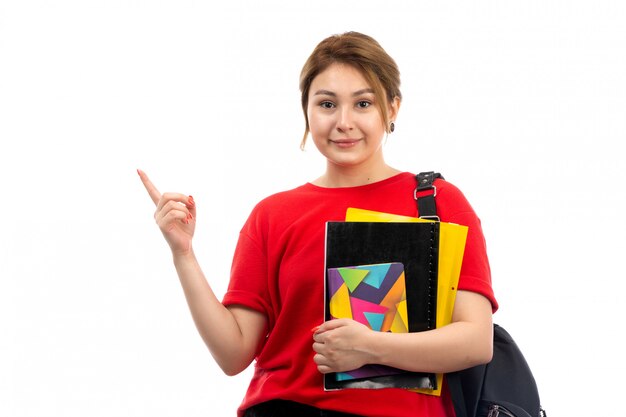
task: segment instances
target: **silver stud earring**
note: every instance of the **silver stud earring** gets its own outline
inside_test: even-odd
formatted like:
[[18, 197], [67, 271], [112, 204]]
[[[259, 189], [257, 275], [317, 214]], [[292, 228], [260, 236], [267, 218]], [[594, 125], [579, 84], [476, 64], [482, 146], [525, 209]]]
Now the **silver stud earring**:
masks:
[[389, 128], [390, 132], [392, 132], [393, 133], [395, 129], [395, 123], [393, 122], [391, 122]]

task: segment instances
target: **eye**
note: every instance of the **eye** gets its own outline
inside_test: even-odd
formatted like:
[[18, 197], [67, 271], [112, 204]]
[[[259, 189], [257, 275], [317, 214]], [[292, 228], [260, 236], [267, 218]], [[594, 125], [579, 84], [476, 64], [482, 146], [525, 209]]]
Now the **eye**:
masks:
[[325, 109], [331, 109], [335, 107], [334, 103], [333, 103], [329, 101], [324, 101], [319, 104], [320, 106], [321, 107]]
[[372, 103], [366, 100], [362, 100], [357, 102], [357, 107], [363, 109], [369, 107], [371, 104]]

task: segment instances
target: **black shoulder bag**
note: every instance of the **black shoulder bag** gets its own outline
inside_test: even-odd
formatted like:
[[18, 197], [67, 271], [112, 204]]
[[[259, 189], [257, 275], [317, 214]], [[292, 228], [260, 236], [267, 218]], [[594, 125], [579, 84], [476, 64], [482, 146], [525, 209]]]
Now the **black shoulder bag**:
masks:
[[[494, 323], [493, 359], [489, 363], [446, 374], [446, 382], [450, 391], [457, 417], [547, 417], [541, 405], [537, 385], [533, 375], [522, 353], [515, 342], [506, 330]], [[445, 179], [439, 173], [424, 172], [416, 176], [417, 186], [413, 196], [417, 202], [420, 217], [430, 219], [438, 220], [435, 201], [436, 189], [434, 182], [437, 178]]]

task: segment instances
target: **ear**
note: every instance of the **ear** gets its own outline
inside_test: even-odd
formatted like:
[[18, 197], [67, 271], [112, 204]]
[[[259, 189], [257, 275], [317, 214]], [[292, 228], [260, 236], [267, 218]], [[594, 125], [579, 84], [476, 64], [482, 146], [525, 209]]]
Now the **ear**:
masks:
[[401, 105], [401, 100], [400, 98], [396, 96], [389, 104], [389, 111], [388, 113], [390, 122], [391, 121], [395, 121], [397, 118], [398, 113]]

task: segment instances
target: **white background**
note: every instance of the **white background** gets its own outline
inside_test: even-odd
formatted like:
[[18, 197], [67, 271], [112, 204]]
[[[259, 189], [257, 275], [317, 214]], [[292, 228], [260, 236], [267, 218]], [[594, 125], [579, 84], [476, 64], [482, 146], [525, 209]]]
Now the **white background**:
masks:
[[299, 151], [303, 125], [297, 82], [301, 65], [317, 43], [330, 34], [356, 29], [374, 36], [398, 62], [402, 75], [404, 100], [396, 131], [386, 142], [387, 162], [402, 170], [438, 170], [463, 190], [483, 221], [500, 309], [494, 319], [511, 331], [532, 366], [549, 416], [621, 415], [622, 381], [625, 372], [623, 326], [626, 191], [622, 146], [626, 138], [626, 3], [619, 1], [407, 1], [227, 2], [122, 0], [58, 1], [0, 0], [0, 417], [140, 416], [233, 416], [250, 378], [250, 369], [236, 377], [225, 377], [213, 362], [192, 324], [166, 245], [152, 219], [153, 206], [134, 171], [143, 168], [161, 190], [191, 193], [199, 206], [196, 252], [218, 296], [224, 295], [237, 234], [253, 205], [264, 196], [316, 178], [325, 166], [313, 147]]

